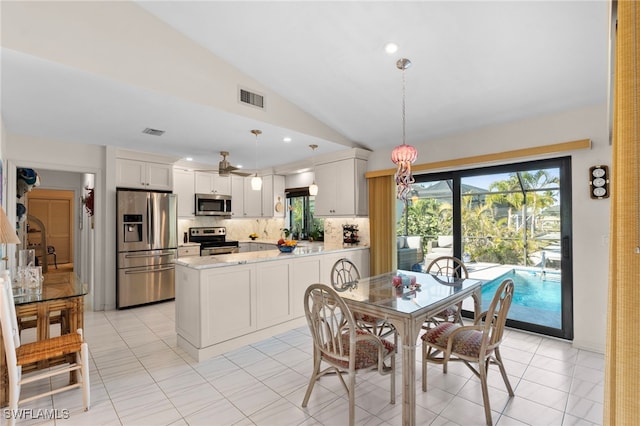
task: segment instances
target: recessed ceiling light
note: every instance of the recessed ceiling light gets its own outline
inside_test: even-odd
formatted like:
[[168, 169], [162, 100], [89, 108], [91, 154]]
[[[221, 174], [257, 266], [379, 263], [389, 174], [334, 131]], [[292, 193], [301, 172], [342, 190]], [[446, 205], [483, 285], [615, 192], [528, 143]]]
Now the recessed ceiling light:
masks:
[[285, 137], [284, 136], [283, 141], [288, 143], [292, 141], [292, 138], [290, 137]]
[[386, 53], [391, 54], [395, 53], [398, 49], [398, 45], [392, 42], [390, 42], [386, 44], [384, 48], [385, 48]]
[[193, 161], [193, 158], [191, 157], [186, 157], [185, 160], [188, 161]]

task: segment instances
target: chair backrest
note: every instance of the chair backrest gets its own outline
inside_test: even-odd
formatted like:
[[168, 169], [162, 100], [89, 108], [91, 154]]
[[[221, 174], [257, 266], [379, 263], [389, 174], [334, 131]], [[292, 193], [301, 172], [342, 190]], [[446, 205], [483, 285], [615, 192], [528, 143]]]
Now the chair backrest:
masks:
[[[325, 355], [336, 360], [350, 362], [349, 354], [355, 354], [356, 330], [356, 323], [352, 314], [346, 304], [336, 291], [327, 285], [318, 283], [310, 286], [305, 290], [304, 304], [305, 314], [313, 340], [315, 349]], [[349, 333], [349, 344], [345, 343], [343, 335]]]
[[441, 275], [458, 278], [468, 278], [469, 274], [467, 268], [461, 260], [453, 256], [442, 256], [435, 258], [427, 267], [425, 272], [436, 275]]
[[20, 344], [19, 335], [12, 290], [11, 281], [4, 280], [7, 275], [3, 274], [5, 277], [0, 277], [0, 324], [2, 331], [3, 342], [5, 349], [5, 353], [10, 376], [17, 365], [16, 353], [16, 349]]
[[335, 262], [332, 268], [331, 275], [331, 283], [334, 289], [338, 291], [344, 291], [348, 289], [353, 288], [357, 285], [357, 282], [360, 278], [360, 274], [355, 264], [348, 259], [342, 258]]
[[490, 350], [499, 345], [502, 339], [507, 316], [511, 305], [514, 289], [514, 282], [510, 279], [504, 279], [498, 288], [486, 313], [480, 320], [484, 320], [483, 337], [483, 345], [486, 345], [486, 349]]

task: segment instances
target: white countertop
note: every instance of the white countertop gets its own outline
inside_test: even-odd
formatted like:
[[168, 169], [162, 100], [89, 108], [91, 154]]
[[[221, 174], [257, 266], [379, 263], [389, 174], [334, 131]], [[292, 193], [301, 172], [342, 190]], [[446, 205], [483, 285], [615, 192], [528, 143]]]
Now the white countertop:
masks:
[[188, 267], [195, 269], [204, 269], [250, 263], [278, 260], [295, 257], [314, 255], [335, 251], [361, 250], [370, 248], [367, 246], [353, 246], [345, 247], [341, 245], [326, 245], [321, 242], [315, 242], [311, 243], [303, 243], [297, 246], [295, 250], [291, 253], [281, 253], [278, 249], [247, 252], [243, 253], [227, 254], [223, 255], [187, 257], [176, 259], [175, 264]]
[[189, 242], [185, 243], [181, 243], [177, 246], [180, 247], [187, 247], [200, 246], [200, 243], [192, 242]]

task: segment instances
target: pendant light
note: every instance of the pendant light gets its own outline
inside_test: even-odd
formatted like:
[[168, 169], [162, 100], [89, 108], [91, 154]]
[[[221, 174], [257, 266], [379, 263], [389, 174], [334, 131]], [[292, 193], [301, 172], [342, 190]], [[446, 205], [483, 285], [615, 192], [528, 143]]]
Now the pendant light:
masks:
[[255, 147], [255, 175], [251, 179], [251, 188], [256, 191], [260, 191], [262, 187], [262, 179], [257, 174], [258, 144], [258, 137], [263, 131], [256, 129], [254, 129], [250, 132], [256, 136]]
[[391, 155], [392, 162], [397, 165], [397, 170], [395, 176], [397, 187], [397, 198], [406, 202], [411, 188], [411, 184], [415, 182], [411, 172], [411, 164], [417, 159], [417, 151], [415, 147], [406, 144], [406, 124], [405, 101], [406, 96], [405, 79], [405, 72], [411, 65], [411, 60], [404, 58], [400, 58], [396, 63], [396, 67], [402, 71], [402, 144], [394, 148]]
[[314, 144], [309, 145], [309, 146], [312, 150], [314, 154], [312, 158], [312, 170], [314, 175], [313, 182], [309, 187], [308, 189], [309, 193], [310, 196], [314, 196], [317, 195], [318, 191], [318, 187], [316, 183], [315, 182], [315, 151], [318, 147], [318, 145]]

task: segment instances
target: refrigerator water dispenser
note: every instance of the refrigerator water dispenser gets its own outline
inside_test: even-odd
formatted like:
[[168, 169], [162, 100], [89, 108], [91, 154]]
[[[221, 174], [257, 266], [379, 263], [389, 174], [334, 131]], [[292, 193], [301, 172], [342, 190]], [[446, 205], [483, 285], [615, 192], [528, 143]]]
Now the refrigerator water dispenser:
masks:
[[124, 242], [139, 242], [143, 241], [143, 221], [141, 215], [123, 215], [123, 230]]

